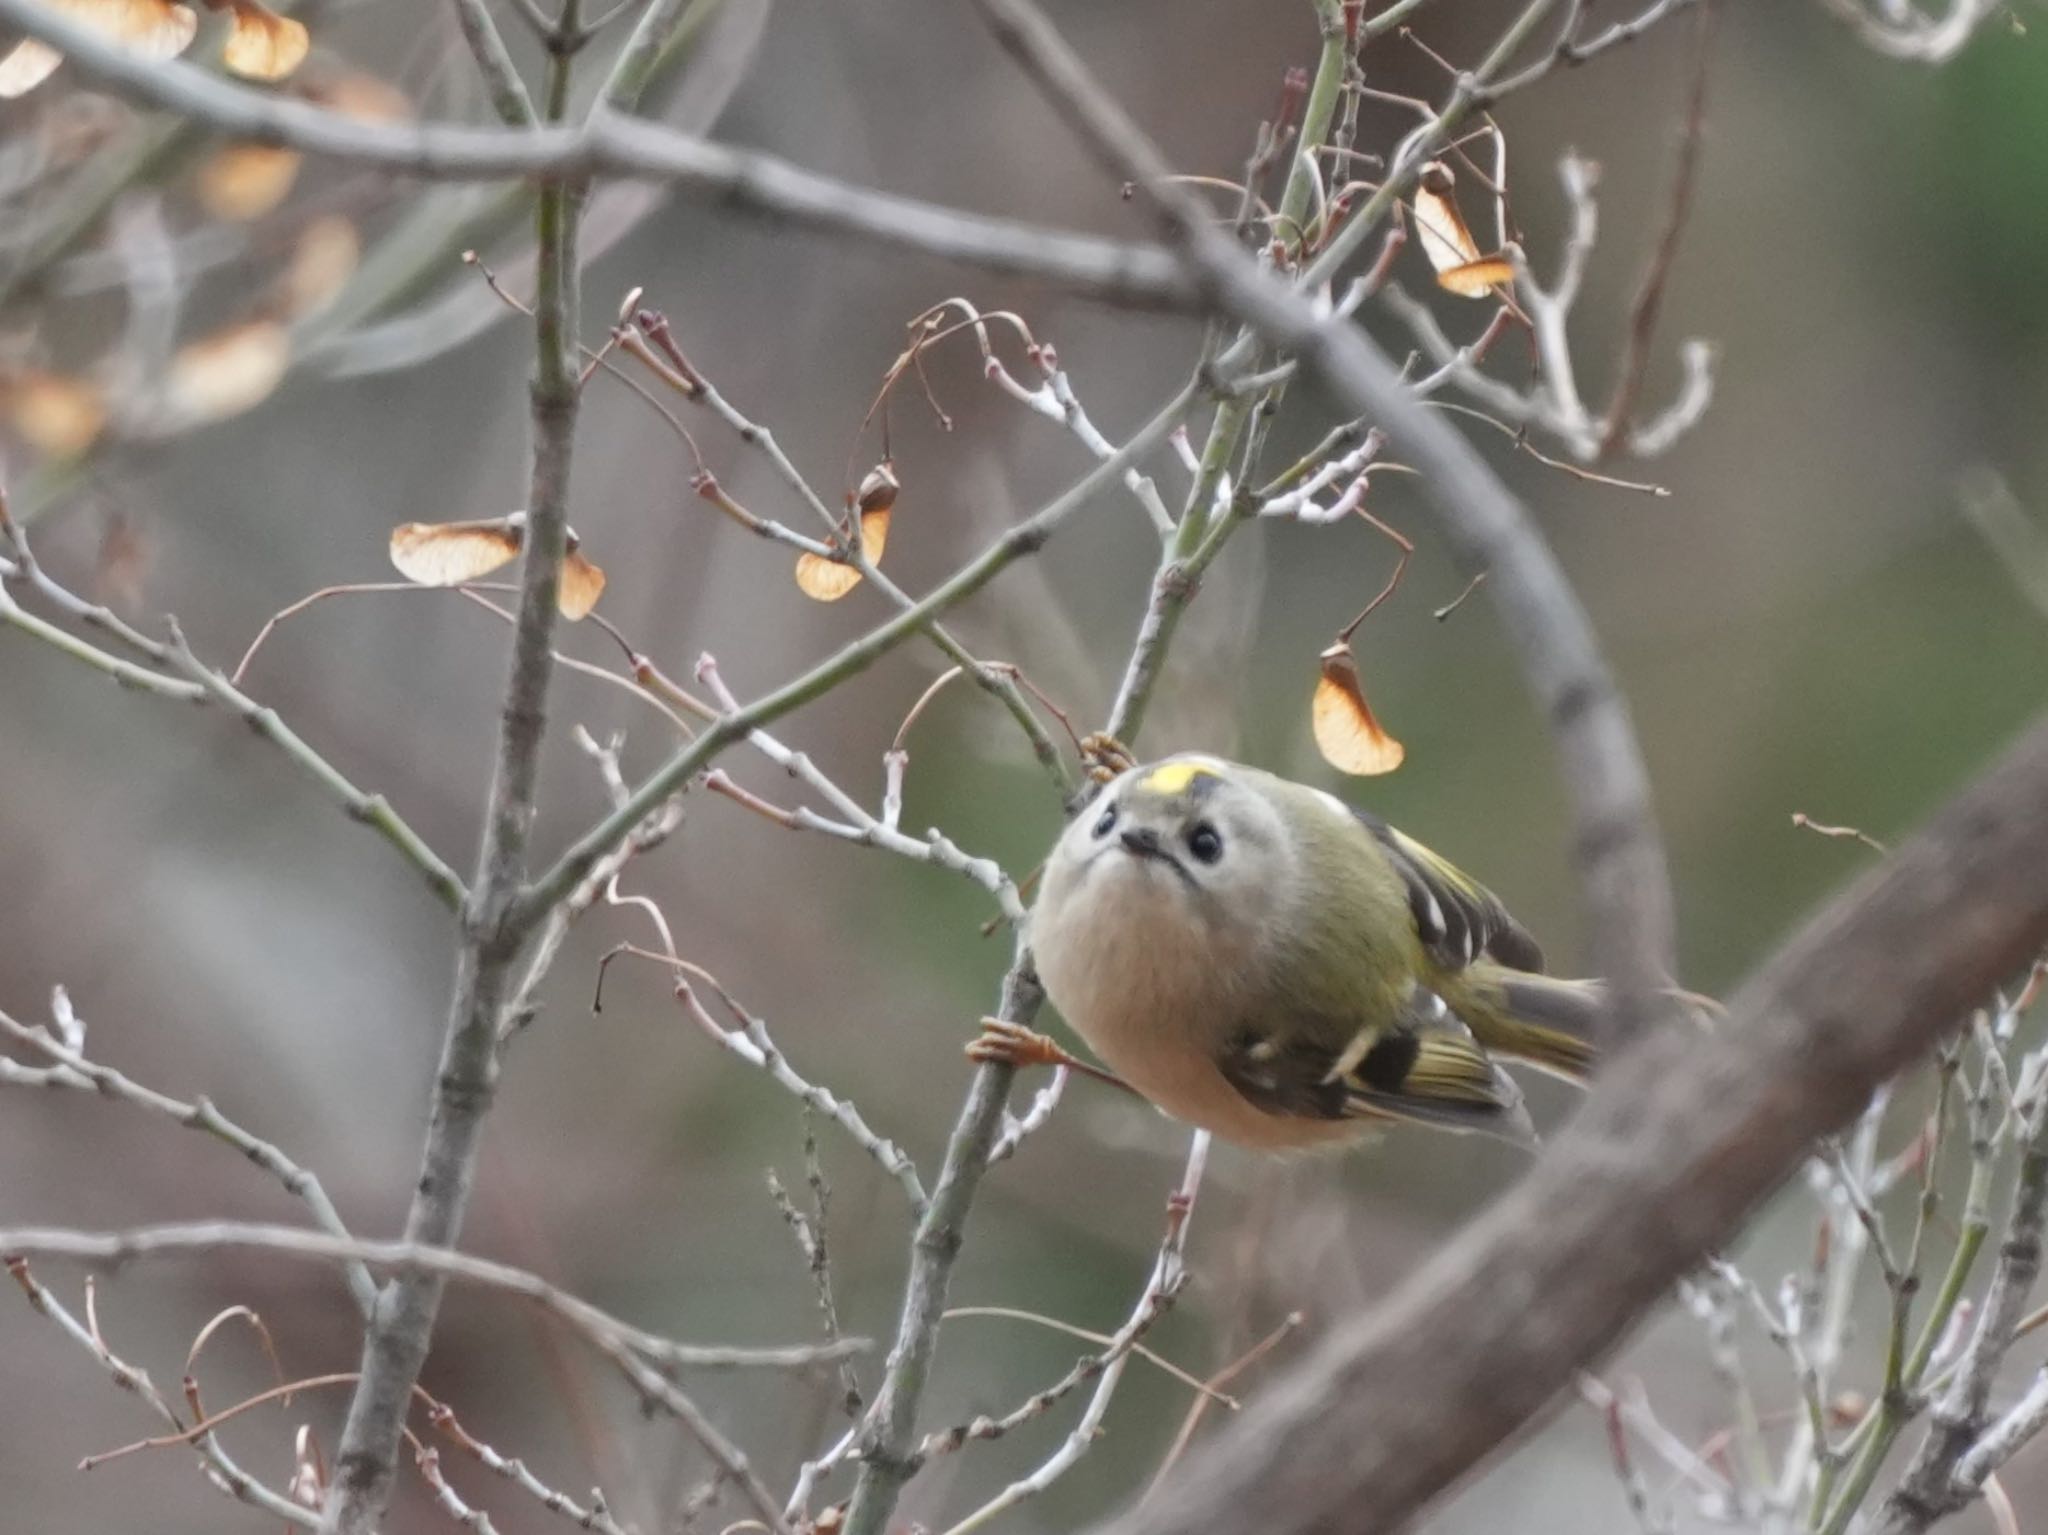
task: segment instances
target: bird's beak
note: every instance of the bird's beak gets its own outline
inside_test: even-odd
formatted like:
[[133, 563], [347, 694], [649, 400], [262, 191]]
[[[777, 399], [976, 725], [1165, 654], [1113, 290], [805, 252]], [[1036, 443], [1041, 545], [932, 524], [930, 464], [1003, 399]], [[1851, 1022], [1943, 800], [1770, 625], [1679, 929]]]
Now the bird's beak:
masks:
[[1149, 827], [1138, 826], [1124, 829], [1119, 839], [1125, 851], [1141, 864], [1158, 863], [1163, 865], [1184, 883], [1193, 886], [1196, 882], [1157, 831]]
[[1171, 855], [1167, 853], [1156, 830], [1141, 826], [1126, 828], [1121, 832], [1121, 841], [1125, 849], [1136, 857], [1173, 862]]

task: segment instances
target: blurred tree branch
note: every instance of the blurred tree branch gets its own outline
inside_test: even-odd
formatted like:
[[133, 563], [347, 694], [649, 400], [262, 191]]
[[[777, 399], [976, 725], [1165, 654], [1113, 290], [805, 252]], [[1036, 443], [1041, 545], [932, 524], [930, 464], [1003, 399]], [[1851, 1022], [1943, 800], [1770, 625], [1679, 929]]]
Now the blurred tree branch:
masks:
[[91, 30], [30, 0], [0, 0], [0, 21], [60, 50], [82, 71], [130, 100], [206, 124], [230, 136], [432, 178], [478, 180], [533, 176], [584, 178], [600, 175], [650, 178], [672, 183], [687, 193], [782, 221], [911, 249], [1003, 273], [1040, 278], [1118, 304], [1187, 308], [1194, 296], [1170, 256], [1160, 249], [1061, 232], [904, 198], [809, 172], [770, 155], [728, 148], [617, 112], [601, 101], [579, 125], [553, 123], [522, 129], [368, 122], [222, 80], [180, 60], [143, 61]]
[[503, 38], [492, 17], [485, 0], [454, 0], [459, 26], [489, 90], [494, 107], [502, 121], [512, 128], [532, 127], [538, 121], [534, 105]]

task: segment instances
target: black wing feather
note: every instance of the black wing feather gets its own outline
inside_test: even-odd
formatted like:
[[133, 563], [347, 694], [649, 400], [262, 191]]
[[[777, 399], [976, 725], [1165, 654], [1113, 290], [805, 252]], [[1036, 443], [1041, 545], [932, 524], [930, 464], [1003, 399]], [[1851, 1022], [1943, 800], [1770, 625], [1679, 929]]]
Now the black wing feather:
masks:
[[1332, 1120], [1368, 1118], [1412, 1120], [1454, 1129], [1491, 1131], [1520, 1141], [1529, 1133], [1518, 1090], [1489, 1060], [1467, 1030], [1431, 993], [1416, 993], [1426, 1019], [1410, 1008], [1392, 1027], [1381, 1029], [1346, 1072], [1337, 1072], [1348, 1052], [1318, 1042], [1348, 1036], [1341, 1030], [1244, 1028], [1234, 1035], [1216, 1062], [1224, 1077], [1258, 1110], [1283, 1117]]
[[1543, 952], [1537, 942], [1512, 916], [1496, 896], [1433, 852], [1373, 814], [1353, 807], [1353, 812], [1379, 844], [1402, 879], [1419, 936], [1434, 961], [1448, 970], [1462, 969], [1482, 953], [1509, 968], [1540, 973], [1546, 968]]

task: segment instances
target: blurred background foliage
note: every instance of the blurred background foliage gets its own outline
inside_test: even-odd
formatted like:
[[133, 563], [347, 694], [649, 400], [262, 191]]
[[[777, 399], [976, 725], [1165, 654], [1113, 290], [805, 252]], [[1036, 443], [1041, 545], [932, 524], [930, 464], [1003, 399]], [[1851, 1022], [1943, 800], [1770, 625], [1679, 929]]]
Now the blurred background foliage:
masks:
[[[1728, 4], [1718, 35], [1699, 200], [1673, 276], [1658, 355], [1693, 334], [1720, 345], [1719, 397], [1700, 429], [1641, 473], [1673, 491], [1659, 500], [1565, 478], [1477, 432], [1556, 540], [1624, 677], [1651, 761], [1682, 907], [1684, 980], [1725, 990], [1872, 855], [1793, 829], [1793, 812], [1898, 837], [2048, 701], [2048, 627], [1959, 513], [1958, 477], [1988, 464], [2032, 507], [2048, 484], [2048, 291], [2028, 264], [2048, 238], [2048, 37], [1995, 23], [1953, 68], [1928, 73], [1873, 57], [1811, 6]], [[99, 1057], [168, 1092], [203, 1093], [315, 1166], [360, 1232], [392, 1230], [409, 1184], [448, 979], [449, 923], [411, 875], [226, 718], [122, 694], [18, 637], [0, 639], [0, 1005], [25, 1018], [68, 984]], [[691, 1032], [656, 973], [617, 971], [593, 1015], [594, 962], [634, 921], [591, 917], [508, 1070], [468, 1241], [689, 1339], [803, 1338], [816, 1324], [806, 1276], [763, 1184], [802, 1177], [794, 1103]], [[271, 612], [318, 585], [385, 578], [384, 537], [397, 521], [502, 515], [523, 496], [527, 338], [505, 323], [385, 373], [324, 378], [317, 354], [266, 404], [215, 427], [98, 455], [84, 474], [36, 480], [25, 448], [8, 447], [9, 479], [45, 494], [34, 533], [46, 564], [144, 617], [174, 610], [204, 655], [229, 664]], [[947, 874], [789, 833], [700, 795], [679, 838], [628, 880], [664, 901], [686, 954], [717, 972], [809, 1075], [846, 1092], [931, 1168], [968, 1075], [959, 1053], [1008, 956], [982, 897]], [[629, 287], [671, 315], [689, 355], [829, 492], [873, 460], [858, 423], [908, 317], [952, 292], [1024, 313], [1112, 439], [1138, 424], [1184, 375], [1193, 329], [676, 200], [651, 203], [587, 273], [588, 340]], [[1133, 235], [1144, 230], [964, 13], [926, 3], [728, 5], [677, 67], [669, 113], [850, 180], [1024, 218]], [[1583, 952], [1559, 783], [1483, 593], [1437, 622], [1459, 585], [1413, 484], [1383, 476], [1372, 505], [1421, 545], [1401, 592], [1358, 636], [1368, 688], [1409, 757], [1395, 776], [1345, 787], [1495, 885], [1568, 969]], [[1203, 1372], [1299, 1310], [1281, 1357], [1404, 1271], [1518, 1171], [1508, 1147], [1399, 1134], [1367, 1156], [1272, 1163], [1223, 1153], [1194, 1224], [1195, 1286], [1151, 1341]], [[498, 623], [453, 596], [407, 592], [327, 602], [284, 627], [252, 669], [249, 687], [465, 866], [481, 802], [505, 639]], [[573, 520], [612, 580], [603, 610], [678, 676], [706, 648], [745, 697], [876, 621], [872, 592], [820, 609], [795, 593], [785, 553], [741, 534], [692, 496], [680, 446], [636, 400], [597, 379], [578, 444]], [[955, 1304], [1010, 1305], [1107, 1331], [1141, 1286], [1182, 1136], [1162, 1120], [1084, 1085], [983, 1195], [956, 1280]], [[1315, 653], [1387, 575], [1392, 546], [1357, 524], [1240, 538], [1199, 600], [1143, 750], [1202, 745], [1327, 783], [1306, 729]], [[1603, 227], [1576, 333], [1596, 393], [1665, 200], [1693, 30], [1678, 23], [1508, 105], [1514, 204], [1540, 271], [1554, 262], [1562, 212], [1554, 161], [1570, 146], [1600, 161]], [[660, 1528], [704, 1470], [594, 1366], [506, 1305], [458, 1294], [425, 1379], [476, 1432], [572, 1490], [601, 1479], [622, 1513]], [[24, 1306], [0, 1310], [0, 1474], [11, 1528], [150, 1526], [166, 1535], [243, 1523], [172, 1454], [74, 1475], [75, 1458], [145, 1431], [131, 1404]], [[1286, 69], [1314, 59], [1307, 5], [1126, 0], [1059, 7], [1067, 32], [1186, 169], [1234, 175]], [[107, 1225], [213, 1214], [296, 1220], [290, 1202], [215, 1146], [102, 1102], [0, 1095], [0, 1221]], [[1074, 440], [997, 395], [962, 348], [932, 370], [954, 430], [898, 400], [892, 573], [914, 591], [1087, 466]], [[1100, 720], [1134, 628], [1155, 549], [1130, 501], [1109, 496], [959, 619], [983, 653], [1017, 660], [1085, 726]], [[352, 1368], [356, 1347], [338, 1283], [303, 1268], [248, 1260], [126, 1271], [101, 1293], [109, 1335], [168, 1382], [195, 1327], [230, 1300], [259, 1305], [298, 1372]], [[1027, 871], [1055, 829], [1058, 808], [1001, 715], [966, 688], [931, 710], [913, 737], [906, 820]], [[1593, 1415], [1570, 1406], [1433, 1519], [1439, 1531], [1632, 1529]], [[425, 111], [482, 113], [448, 10], [368, 0], [322, 9], [315, 53], [402, 83]], [[1143, 1485], [1183, 1418], [1186, 1388], [1137, 1367], [1081, 1470], [1010, 1518], [1012, 1529], [1071, 1529]], [[893, 1186], [827, 1132], [832, 1247], [850, 1330], [888, 1337], [907, 1237]], [[1081, 1345], [1017, 1321], [963, 1318], [946, 1329], [928, 1426], [1005, 1408], [1066, 1370]], [[788, 723], [783, 738], [878, 795], [881, 752], [938, 663], [910, 649]], [[6, 342], [63, 362], [123, 322], [95, 234], [4, 310]], [[705, 1389], [773, 1481], [835, 1426], [831, 1390], [747, 1379]], [[1679, 1432], [1703, 1441], [1727, 1416], [1694, 1329], [1654, 1325], [1614, 1368], [1646, 1379]], [[934, 1523], [1040, 1459], [1069, 1420], [1059, 1413], [920, 1479], [904, 1513]], [[663, 749], [659, 718], [615, 691], [563, 675], [556, 718], [627, 733], [629, 766]], [[597, 775], [558, 732], [539, 839], [555, 847], [601, 808]], [[802, 525], [757, 458], [707, 424], [698, 438], [742, 503]], [[1469, 60], [1500, 25], [1500, 6], [1439, 0], [1418, 21], [1433, 48]], [[160, 209], [190, 228], [191, 159], [173, 158], [118, 199], [116, 220]], [[445, 248], [404, 297], [477, 314], [477, 278]], [[196, 299], [223, 320], [275, 269], [258, 241]], [[1437, 90], [1435, 66], [1392, 37], [1366, 55], [1375, 85]], [[1759, 1274], [1790, 1266], [1811, 1228], [1796, 1209], [1764, 1220], [1751, 1240]], [[283, 1474], [291, 1440], [284, 1417], [230, 1434], [251, 1467]], [[1273, 460], [1328, 424], [1312, 396], [1297, 394]], [[2048, 1507], [2048, 1464], [2036, 1453], [2008, 1474], [2016, 1502]], [[512, 1532], [546, 1517], [454, 1468]], [[263, 1383], [261, 1361], [228, 1350], [209, 1398]], [[736, 778], [787, 801], [782, 775], [735, 754]], [[360, 188], [387, 228], [417, 188]], [[602, 664], [616, 655], [586, 624], [563, 643]], [[439, 1528], [413, 1488], [392, 1528]], [[293, 1407], [331, 1437], [339, 1397]], [[1568, 1094], [1536, 1083], [1539, 1119], [1568, 1112]], [[0, 114], [10, 136], [47, 101]], [[314, 188], [363, 178], [312, 166]]]

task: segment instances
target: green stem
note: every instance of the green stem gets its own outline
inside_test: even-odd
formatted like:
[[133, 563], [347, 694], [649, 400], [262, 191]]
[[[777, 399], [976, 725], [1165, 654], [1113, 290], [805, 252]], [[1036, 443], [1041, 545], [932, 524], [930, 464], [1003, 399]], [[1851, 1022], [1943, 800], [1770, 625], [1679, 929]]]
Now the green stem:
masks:
[[494, 109], [507, 126], [528, 127], [536, 121], [534, 106], [502, 35], [483, 0], [455, 0], [458, 24], [484, 78]]
[[599, 91], [600, 110], [631, 112], [649, 85], [673, 62], [679, 50], [714, 16], [724, 0], [654, 0], [620, 51], [609, 77]]
[[1426, 4], [1429, 0], [1397, 0], [1385, 10], [1365, 19], [1361, 25], [1361, 33], [1367, 37], [1379, 36], [1404, 21], [1411, 14]]
[[123, 687], [181, 701], [204, 702], [206, 692], [198, 683], [168, 677], [102, 650], [21, 607], [0, 586], [0, 620], [103, 674]]
[[[1237, 457], [1259, 399], [1249, 393], [1235, 392], [1219, 400], [1184, 508], [1153, 578], [1133, 654], [1112, 707], [1106, 732], [1120, 741], [1131, 741], [1142, 727], [1180, 619], [1198, 587], [1200, 576], [1243, 519], [1235, 505], [1211, 526], [1211, 510], [1226, 470]], [[1317, 68], [1304, 109], [1301, 129], [1276, 216], [1275, 227], [1299, 229], [1314, 192], [1315, 154], [1327, 140], [1341, 97], [1349, 51], [1341, 0], [1313, 0], [1322, 36]], [[1241, 332], [1226, 355], [1236, 357], [1250, 349], [1250, 332]]]
[[[1810, 1507], [1810, 1526], [1816, 1535], [1843, 1535], [1867, 1496], [1898, 1438], [1919, 1411], [1916, 1397], [1935, 1350], [1952, 1317], [1987, 1238], [1993, 1166], [1990, 1157], [1979, 1156], [1972, 1167], [1958, 1242], [1913, 1349], [1898, 1374], [1898, 1390], [1889, 1389], [1838, 1449], [1835, 1466], [1822, 1465]], [[1848, 1474], [1831, 1506], [1837, 1466], [1847, 1463]], [[1887, 1379], [1892, 1375], [1892, 1362], [1887, 1360]]]
[[[1474, 71], [1460, 77], [1448, 100], [1423, 131], [1408, 141], [1376, 192], [1341, 226], [1302, 275], [1300, 286], [1310, 291], [1333, 280], [1359, 251], [1422, 167], [1482, 98], [1490, 84], [1555, 5], [1556, 0], [1530, 0]], [[1228, 374], [1246, 366], [1256, 343], [1247, 332], [1216, 363], [1217, 372]]]

